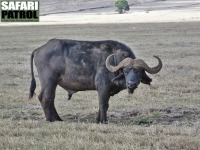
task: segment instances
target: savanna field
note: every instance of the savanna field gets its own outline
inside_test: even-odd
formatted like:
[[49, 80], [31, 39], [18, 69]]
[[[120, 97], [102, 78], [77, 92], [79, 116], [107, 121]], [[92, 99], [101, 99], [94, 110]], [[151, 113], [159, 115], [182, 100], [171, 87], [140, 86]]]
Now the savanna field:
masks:
[[[157, 23], [135, 24], [93, 24], [77, 25], [31, 26], [15, 26], [0, 27], [0, 128], [0, 149], [3, 150], [49, 150], [53, 149], [62, 150], [75, 150], [79, 149], [96, 150], [100, 149], [109, 150], [113, 149], [119, 150], [199, 150], [200, 148], [200, 39], [200, 22], [183, 22], [181, 23]], [[116, 40], [122, 42], [131, 47], [137, 58], [142, 58], [151, 66], [157, 65], [157, 61], [152, 55], [158, 55], [163, 61], [163, 68], [157, 75], [148, 75], [153, 79], [152, 86], [140, 84], [133, 95], [128, 95], [127, 89], [121, 92], [110, 99], [110, 107], [108, 111], [109, 124], [96, 124], [95, 121], [98, 110], [98, 105], [97, 92], [91, 91], [79, 92], [73, 95], [70, 101], [67, 100], [67, 92], [61, 88], [57, 87], [55, 102], [56, 107], [59, 114], [64, 121], [52, 123], [45, 121], [44, 113], [37, 98], [40, 91], [40, 84], [36, 68], [34, 70], [37, 84], [36, 95], [32, 100], [28, 100], [29, 88], [31, 80], [30, 69], [30, 56], [32, 51], [44, 44], [52, 38], [57, 38], [81, 40]]]

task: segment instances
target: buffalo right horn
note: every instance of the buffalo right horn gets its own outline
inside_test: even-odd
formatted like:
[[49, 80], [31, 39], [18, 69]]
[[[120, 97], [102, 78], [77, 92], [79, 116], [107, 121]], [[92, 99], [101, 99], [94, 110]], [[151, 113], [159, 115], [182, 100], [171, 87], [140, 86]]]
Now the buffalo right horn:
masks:
[[134, 60], [133, 67], [136, 68], [141, 68], [145, 70], [146, 71], [151, 74], [155, 74], [159, 72], [160, 71], [162, 67], [162, 63], [161, 59], [157, 56], [152, 56], [158, 59], [158, 65], [154, 67], [150, 67], [143, 61], [145, 60], [139, 59], [134, 59], [133, 62]]

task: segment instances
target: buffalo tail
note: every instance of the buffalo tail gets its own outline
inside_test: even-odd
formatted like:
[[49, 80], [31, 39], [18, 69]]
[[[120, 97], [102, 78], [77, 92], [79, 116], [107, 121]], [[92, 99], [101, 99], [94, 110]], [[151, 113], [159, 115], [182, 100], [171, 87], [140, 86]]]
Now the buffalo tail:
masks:
[[33, 53], [32, 52], [30, 60], [31, 64], [31, 76], [32, 78], [30, 87], [29, 100], [32, 99], [33, 95], [34, 97], [35, 92], [34, 92], [36, 88], [36, 81], [34, 77], [33, 64], [34, 51], [35, 52], [34, 50]]

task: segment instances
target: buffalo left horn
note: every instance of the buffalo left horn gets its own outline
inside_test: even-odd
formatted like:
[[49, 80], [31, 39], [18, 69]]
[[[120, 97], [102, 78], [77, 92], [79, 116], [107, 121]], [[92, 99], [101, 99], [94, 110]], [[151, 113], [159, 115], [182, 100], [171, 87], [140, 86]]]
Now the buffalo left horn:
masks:
[[106, 60], [106, 68], [111, 72], [115, 72], [119, 70], [121, 68], [131, 65], [133, 60], [132, 58], [126, 58], [120, 62], [117, 66], [112, 66], [110, 63], [110, 58], [115, 54], [112, 54], [108, 56]]
[[143, 69], [149, 73], [151, 74], [155, 74], [159, 72], [160, 71], [162, 67], [162, 63], [161, 59], [157, 56], [153, 56], [156, 58], [157, 58], [159, 62], [157, 66], [153, 67], [149, 67], [144, 61], [145, 60], [139, 59], [126, 58], [120, 62], [117, 66], [112, 66], [110, 63], [110, 58], [115, 54], [112, 54], [108, 56], [106, 60], [106, 68], [111, 72], [115, 72], [119, 70], [121, 68], [130, 66], [131, 67], [138, 69]]

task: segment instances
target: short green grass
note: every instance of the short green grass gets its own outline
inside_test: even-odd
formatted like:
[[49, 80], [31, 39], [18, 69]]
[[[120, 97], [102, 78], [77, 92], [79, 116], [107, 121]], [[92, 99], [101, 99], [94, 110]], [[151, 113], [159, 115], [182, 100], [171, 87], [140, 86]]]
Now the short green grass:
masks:
[[[181, 149], [192, 150], [196, 150], [200, 149], [200, 103], [199, 99], [200, 95], [200, 68], [199, 64], [200, 60], [200, 51], [199, 47], [200, 43], [200, 29], [199, 22], [189, 23], [169, 23], [135, 24], [109, 24], [101, 25], [97, 24], [77, 25], [47, 26], [29, 26], [7, 27], [0, 27], [0, 127], [0, 149], [31, 149], [35, 150], [42, 149], [68, 149], [72, 150], [83, 149], [99, 150], [97, 149], [136, 150], [146, 149], [151, 150], [161, 149], [168, 150], [176, 150]], [[37, 82], [36, 96], [29, 102], [28, 97], [30, 82], [30, 56], [31, 52], [52, 38], [58, 38], [82, 40], [103, 40], [108, 39], [117, 40], [125, 43], [132, 48], [137, 57], [143, 59], [152, 66], [158, 62], [151, 56], [159, 55], [163, 61], [164, 66], [160, 73], [155, 75], [149, 75], [153, 78], [152, 86], [142, 85], [142, 83], [132, 96], [125, 90], [116, 95], [110, 99], [110, 107], [108, 113], [109, 124], [105, 125], [95, 123], [98, 107], [97, 93], [95, 91], [79, 92], [74, 95], [70, 101], [67, 100], [67, 92], [58, 86], [55, 101], [58, 112], [65, 121], [52, 123], [45, 121], [43, 112], [37, 97], [40, 90], [40, 85], [35, 67], [34, 69]]]

